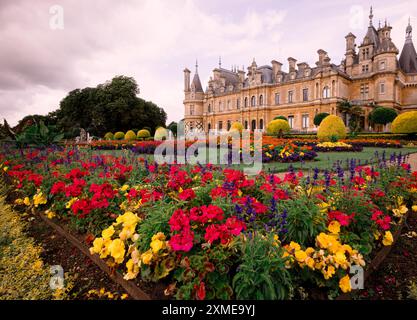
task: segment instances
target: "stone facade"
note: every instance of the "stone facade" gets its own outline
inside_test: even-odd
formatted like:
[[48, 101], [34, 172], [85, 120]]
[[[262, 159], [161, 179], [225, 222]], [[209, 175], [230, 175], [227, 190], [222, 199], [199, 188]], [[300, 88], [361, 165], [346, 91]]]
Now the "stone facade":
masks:
[[338, 114], [337, 107], [339, 101], [348, 100], [363, 107], [364, 113], [361, 123], [363, 130], [369, 130], [368, 115], [376, 105], [390, 107], [400, 112], [412, 109], [417, 111], [417, 55], [412, 40], [412, 28], [410, 23], [406, 30], [406, 41], [399, 60], [398, 57], [399, 51], [392, 41], [390, 36], [392, 27], [386, 23], [375, 28], [372, 21], [373, 17], [371, 8], [370, 21], [366, 36], [358, 47], [355, 42], [356, 38], [351, 32], [346, 37], [346, 51], [344, 60], [338, 65], [332, 64], [326, 51], [318, 49], [318, 60], [315, 66], [310, 66], [306, 63], [299, 63], [292, 57], [288, 58], [288, 71], [284, 72], [282, 68], [283, 64], [274, 60], [268, 65], [258, 67], [254, 59], [246, 72], [237, 68], [226, 70], [220, 66], [212, 71], [214, 72], [204, 93], [196, 66], [196, 70], [192, 82], [190, 80], [191, 70], [184, 69], [184, 88], [185, 128], [186, 132], [193, 130], [208, 132], [210, 130], [228, 130], [233, 122], [240, 122], [248, 129], [265, 129], [267, 123], [280, 115], [287, 117], [294, 132], [311, 132], [316, 130], [313, 121], [316, 114], [324, 112], [331, 114]]

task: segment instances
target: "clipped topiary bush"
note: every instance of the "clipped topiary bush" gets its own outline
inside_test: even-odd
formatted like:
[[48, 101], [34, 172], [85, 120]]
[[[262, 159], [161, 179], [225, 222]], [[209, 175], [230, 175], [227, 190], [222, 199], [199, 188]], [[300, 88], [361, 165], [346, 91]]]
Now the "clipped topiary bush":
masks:
[[116, 132], [114, 135], [114, 139], [117, 140], [123, 140], [125, 138], [125, 134], [122, 132]]
[[288, 120], [285, 116], [281, 116], [281, 115], [276, 117], [272, 120], [283, 120], [288, 121]]
[[243, 125], [239, 122], [234, 122], [231, 126], [231, 127], [229, 131], [237, 131], [242, 132], [243, 128]]
[[397, 112], [393, 109], [392, 108], [380, 107], [376, 107], [371, 113], [369, 118], [372, 123], [378, 124], [385, 125], [394, 121], [394, 120], [397, 116]]
[[282, 136], [285, 132], [286, 133], [290, 132], [291, 129], [289, 124], [287, 121], [280, 119], [276, 119], [278, 120], [273, 120], [270, 122], [268, 124], [266, 128], [267, 132], [267, 134], [272, 135]]
[[323, 119], [319, 127], [317, 134], [318, 139], [322, 141], [335, 141], [346, 138], [347, 133], [346, 132], [346, 128], [341, 118], [335, 115], [330, 115]]
[[320, 126], [321, 122], [328, 116], [330, 115], [327, 113], [318, 113], [314, 118], [314, 125], [319, 126]]
[[130, 130], [126, 132], [125, 136], [125, 140], [127, 140], [132, 141], [137, 139], [137, 137], [134, 131]]
[[155, 132], [154, 139], [155, 140], [166, 140], [168, 137], [168, 130], [166, 128], [162, 127], [158, 127]]
[[104, 137], [105, 140], [113, 140], [114, 138], [114, 136], [112, 132], [109, 132], [105, 134]]
[[150, 132], [146, 129], [142, 129], [137, 132], [137, 138], [142, 139], [143, 139], [147, 138], [151, 136]]
[[416, 134], [417, 132], [417, 111], [409, 111], [398, 115], [392, 123], [392, 133], [398, 134], [402, 133], [409, 134]]

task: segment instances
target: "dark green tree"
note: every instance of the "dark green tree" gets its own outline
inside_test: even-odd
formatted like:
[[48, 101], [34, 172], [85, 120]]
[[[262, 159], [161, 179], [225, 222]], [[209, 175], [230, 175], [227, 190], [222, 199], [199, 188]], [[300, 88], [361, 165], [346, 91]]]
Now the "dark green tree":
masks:
[[330, 114], [326, 113], [318, 113], [314, 118], [314, 125], [319, 126], [323, 120], [325, 118]]
[[377, 124], [386, 125], [389, 123], [393, 122], [394, 120], [397, 116], [397, 112], [393, 109], [379, 106], [374, 109], [370, 114], [369, 119], [372, 123]]
[[344, 123], [347, 124], [348, 120], [348, 115], [349, 117], [349, 127], [351, 131], [352, 132], [356, 132], [360, 130], [360, 117], [364, 114], [364, 110], [361, 106], [352, 104], [351, 102], [347, 100], [343, 100], [343, 101], [338, 102], [337, 107], [338, 112], [342, 114]]

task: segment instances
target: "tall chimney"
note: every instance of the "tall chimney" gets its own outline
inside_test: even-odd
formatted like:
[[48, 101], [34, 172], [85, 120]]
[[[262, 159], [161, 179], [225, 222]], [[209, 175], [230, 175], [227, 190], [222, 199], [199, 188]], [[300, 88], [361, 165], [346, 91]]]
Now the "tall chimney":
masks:
[[189, 92], [190, 90], [190, 75], [191, 71], [189, 69], [185, 68], [184, 71], [184, 90], [185, 92]]
[[296, 70], [295, 66], [297, 61], [297, 60], [291, 57], [288, 58], [289, 66], [289, 72], [292, 72]]

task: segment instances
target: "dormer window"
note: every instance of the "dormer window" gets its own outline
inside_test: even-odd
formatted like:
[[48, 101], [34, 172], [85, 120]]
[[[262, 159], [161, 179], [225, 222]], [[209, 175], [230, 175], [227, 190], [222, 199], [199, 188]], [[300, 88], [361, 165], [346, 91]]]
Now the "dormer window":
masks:
[[307, 77], [310, 75], [310, 69], [309, 71], [308, 69], [304, 71], [304, 76]]
[[379, 70], [385, 70], [386, 69], [386, 65], [385, 61], [381, 61], [379, 66]]

